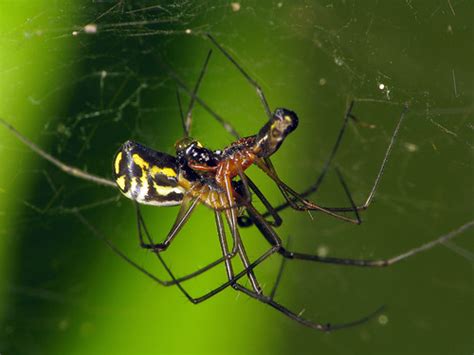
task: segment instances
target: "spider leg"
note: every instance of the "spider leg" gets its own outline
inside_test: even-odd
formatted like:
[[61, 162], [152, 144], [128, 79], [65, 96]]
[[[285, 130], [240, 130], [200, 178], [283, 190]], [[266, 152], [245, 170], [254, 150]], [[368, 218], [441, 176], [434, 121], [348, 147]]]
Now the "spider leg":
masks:
[[185, 137], [189, 137], [190, 135], [191, 128], [192, 122], [192, 112], [194, 105], [196, 96], [203, 78], [205, 74], [210, 58], [212, 54], [212, 50], [209, 50], [203, 66], [200, 73], [197, 81], [193, 90], [186, 114], [185, 119], [184, 123], [183, 121]]
[[[174, 279], [176, 280], [164, 280], [158, 277], [147, 270], [131, 259], [126, 255], [108, 238], [101, 233], [85, 219], [78, 209], [71, 209], [71, 213], [96, 237], [106, 244], [112, 251], [130, 265], [156, 282], [163, 286], [172, 286], [177, 284], [175, 283], [186, 281], [195, 277], [207, 271], [220, 264], [225, 260], [231, 258], [237, 254], [236, 247], [233, 247], [233, 251], [224, 257], [222, 257], [203, 267], [189, 274]], [[149, 234], [143, 220], [139, 220], [142, 224], [146, 234]]]
[[[288, 205], [295, 209], [300, 211], [317, 210], [344, 221], [356, 224], [360, 224], [362, 222], [347, 185], [338, 168], [335, 169], [340, 182], [351, 204], [351, 209], [346, 210], [354, 212], [356, 218], [351, 218], [335, 213], [331, 210], [304, 199], [297, 194], [294, 190], [280, 180], [272, 163], [269, 158], [265, 158], [264, 162], [260, 161], [256, 164], [275, 181], [282, 194], [288, 202]], [[272, 206], [271, 210], [267, 208], [267, 212], [264, 217], [269, 213], [272, 215], [278, 215], [278, 213]], [[298, 205], [297, 201], [299, 201], [303, 204]]]
[[294, 252], [289, 251], [283, 248], [280, 248], [279, 253], [283, 255], [285, 258], [305, 260], [334, 264], [350, 266], [367, 267], [384, 267], [392, 265], [417, 254], [430, 249], [451, 239], [464, 232], [470, 228], [474, 227], [474, 219], [449, 232], [431, 241], [392, 257], [385, 259], [372, 260], [325, 257], [320, 256]]
[[381, 312], [385, 308], [384, 306], [380, 307], [376, 310], [370, 314], [366, 316], [351, 322], [336, 324], [314, 322], [302, 317], [279, 303], [275, 301], [270, 297], [252, 291], [238, 283], [233, 286], [237, 290], [244, 293], [250, 297], [254, 298], [263, 303], [267, 304], [291, 319], [305, 326], [321, 331], [328, 332], [338, 330], [355, 326], [362, 324], [370, 320], [375, 316]]
[[227, 51], [209, 34], [206, 35], [211, 41], [224, 55], [240, 72], [255, 89], [260, 100], [264, 108], [267, 117], [270, 119], [272, 118], [272, 114], [265, 96], [263, 91], [258, 83], [245, 71]]
[[[172, 280], [172, 281], [185, 296], [189, 301], [195, 304], [200, 303], [206, 300], [232, 285], [239, 279], [252, 271], [256, 266], [275, 252], [276, 248], [271, 248], [259, 258], [251, 264], [245, 269], [234, 277], [234, 276], [225, 283], [221, 284], [220, 286], [197, 298], [191, 296], [174, 276], [170, 269], [165, 262], [160, 253], [156, 252], [155, 254], [160, 262], [167, 272]], [[221, 232], [224, 231], [222, 220], [218, 217], [218, 213], [216, 213], [216, 218], [218, 229], [220, 240], [225, 240], [225, 233], [222, 237]], [[141, 233], [141, 227], [143, 226], [147, 237], [152, 244], [153, 242], [142, 220], [139, 220], [138, 229], [139, 233]], [[231, 263], [228, 258], [227, 247], [224, 257], [226, 261], [226, 265]], [[238, 244], [238, 240], [234, 240], [234, 244]]]
[[68, 165], [62, 162], [56, 158], [46, 152], [22, 134], [6, 121], [0, 118], [0, 124], [7, 128], [9, 130], [23, 143], [29, 148], [46, 160], [54, 165], [64, 172], [70, 175], [89, 181], [102, 185], [116, 187], [116, 183], [114, 181], [97, 176], [86, 172], [76, 167]]
[[[260, 161], [259, 161], [257, 165], [265, 172], [270, 176], [271, 175], [276, 177], [279, 179], [276, 171], [270, 157], [267, 157]], [[282, 186], [275, 181], [277, 185], [278, 188], [285, 199], [293, 209], [298, 209], [298, 205], [297, 204], [292, 198], [291, 194], [285, 190]]]
[[278, 247], [278, 253], [284, 257], [290, 259], [297, 259], [338, 265], [364, 267], [385, 267], [399, 262], [412, 256], [430, 249], [451, 239], [473, 227], [474, 227], [474, 220], [469, 221], [455, 229], [431, 241], [387, 259], [377, 259], [373, 260], [367, 259], [358, 259], [331, 257], [325, 257], [317, 255], [295, 252], [287, 250], [281, 245], [281, 241], [273, 229], [266, 222], [262, 215], [259, 214], [252, 205], [248, 205], [247, 210], [255, 225], [270, 244], [270, 245]]
[[[269, 120], [273, 119], [272, 118], [272, 113], [269, 106], [268, 102], [262, 89], [256, 80], [253, 79], [221, 45], [214, 39], [215, 38], [208, 33], [206, 35], [211, 41], [223, 54], [239, 71], [246, 79], [250, 84], [250, 85], [254, 87], [264, 109], [266, 115]], [[268, 157], [264, 159], [264, 161], [270, 171], [274, 170], [269, 157]], [[280, 189], [283, 195], [287, 193]]]
[[355, 218], [354, 220], [356, 224], [361, 224], [362, 222], [361, 218], [360, 217], [359, 212], [356, 205], [352, 198], [352, 196], [346, 183], [338, 167], [336, 167], [335, 170], [341, 185], [342, 186], [349, 201], [351, 205], [350, 211], [354, 212]]
[[[392, 135], [388, 146], [385, 152], [384, 157], [381, 164], [378, 172], [368, 196], [367, 197], [365, 202], [361, 205], [357, 206], [357, 210], [362, 211], [367, 209], [371, 204], [376, 193], [381, 179], [383, 175], [397, 137], [403, 120], [405, 116], [408, 111], [408, 106], [405, 105]], [[328, 207], [329, 210], [336, 212], [345, 212], [351, 209], [344, 207]]]
[[168, 286], [167, 281], [162, 280], [142, 267], [123, 253], [111, 240], [101, 233], [93, 226], [89, 222], [78, 210], [72, 212], [81, 223], [96, 237], [102, 241], [117, 255], [133, 267], [151, 279], [160, 284], [164, 286]]
[[[225, 261], [233, 258], [237, 253], [237, 246], [235, 242], [234, 243], [231, 252], [223, 257], [222, 257], [195, 271], [186, 275], [177, 278], [173, 280], [168, 280], [160, 282], [165, 286], [169, 286], [176, 285], [176, 283], [185, 281], [193, 278], [209, 270]], [[142, 217], [141, 212], [138, 215], [139, 231], [138, 229], [139, 239], [143, 241], [143, 237], [142, 232], [140, 226], [142, 227], [149, 242], [148, 245], [155, 245], [151, 236]], [[222, 221], [220, 217], [216, 211], [216, 225], [218, 229], [218, 234], [225, 233], [225, 232], [222, 226]], [[162, 251], [156, 248], [152, 248], [156, 255]], [[184, 220], [181, 224], [185, 224]]]
[[[221, 248], [221, 251], [224, 257], [228, 254], [228, 249], [226, 236], [225, 229], [222, 218], [221, 213], [222, 212], [216, 211], [215, 210], [215, 215], [216, 223], [218, 230], [218, 235]], [[228, 279], [232, 279], [233, 275], [234, 275], [233, 271], [233, 267], [231, 263], [230, 258], [229, 258], [225, 260], [225, 267]], [[234, 239], [234, 243], [236, 247], [237, 243]]]
[[[270, 256], [275, 253], [277, 249], [272, 247], [268, 250], [247, 267], [236, 275], [231, 277], [228, 281], [215, 288], [201, 296], [197, 297], [192, 297], [183, 287], [178, 279], [174, 277], [174, 276], [170, 269], [165, 262], [160, 253], [154, 253], [170, 277], [172, 281], [191, 303], [196, 304], [203, 302], [216, 295], [230, 286], [234, 286], [239, 279], [247, 275], [258, 265]], [[224, 229], [222, 221], [218, 216], [218, 212], [216, 212], [216, 222], [219, 218], [218, 228], [219, 238], [221, 240], [225, 240], [225, 234], [221, 236], [221, 233]], [[226, 266], [231, 264], [228, 257], [227, 247], [222, 259], [225, 260]], [[237, 240], [233, 242], [237, 245]], [[150, 276], [148, 272], [146, 276]]]
[[[393, 132], [388, 146], [386, 150], [381, 164], [371, 189], [364, 203], [356, 206], [356, 211], [364, 211], [370, 206], [377, 191], [380, 182], [383, 175], [397, 137], [403, 120], [408, 110], [408, 106], [405, 106]], [[339, 134], [335, 147], [334, 145], [330, 158], [327, 161], [323, 169], [322, 175], [317, 180], [315, 184], [311, 186], [300, 194], [297, 194], [285, 203], [284, 203], [273, 208], [277, 212], [281, 211], [291, 206], [292, 207], [298, 201], [304, 200], [304, 198], [318, 189], [338, 148], [344, 132]], [[354, 207], [338, 207], [318, 206], [325, 210], [333, 212], [349, 212], [354, 211]], [[354, 116], [347, 114], [345, 118]], [[262, 216], [267, 217], [269, 213], [266, 213]], [[342, 129], [347, 125], [346, 120]]]
[[[152, 249], [157, 252], [166, 250], [172, 241], [176, 236], [184, 225], [188, 221], [191, 214], [199, 203], [200, 202], [198, 198], [192, 198], [185, 196], [181, 204], [180, 209], [174, 223], [165, 239], [162, 243], [156, 243], [152, 242], [148, 243], [144, 241], [141, 233], [139, 233], [139, 239], [141, 247], [147, 249]], [[135, 201], [136, 212], [137, 216], [137, 220], [144, 224], [143, 217], [140, 210], [139, 204]]]
[[[282, 191], [284, 191], [284, 195], [288, 202], [292, 208], [300, 211], [315, 210], [322, 212], [331, 216], [347, 222], [356, 224], [360, 224], [360, 219], [349, 218], [317, 204], [311, 201], [307, 200], [302, 197], [295, 191], [287, 185], [275, 174], [269, 170], [265, 164], [261, 161], [257, 161], [257, 165], [273, 180], [274, 180]], [[346, 193], [348, 193], [347, 185], [343, 184]], [[348, 209], [348, 211], [354, 211], [355, 206], [354, 208]], [[337, 175], [341, 178], [343, 176]], [[300, 204], [296, 203], [299, 202]]]
[[202, 302], [210, 298], [219, 293], [230, 286], [234, 287], [234, 286], [238, 280], [247, 275], [250, 270], [252, 270], [261, 263], [276, 252], [277, 248], [272, 247], [263, 254], [253, 262], [249, 264], [248, 268], [244, 269], [226, 282], [222, 284], [218, 287], [201, 296], [197, 298], [193, 298], [192, 303], [197, 304]]
[[348, 108], [345, 113], [343, 123], [340, 129], [335, 143], [328, 158], [324, 164], [323, 168], [315, 183], [304, 191], [304, 192], [300, 194], [303, 197], [305, 197], [312, 193], [316, 192], [319, 188], [325, 177], [330, 167], [339, 148], [350, 119], [356, 120], [355, 116], [352, 113], [353, 108], [354, 104], [354, 100], [351, 100]]
[[[241, 237], [237, 234], [233, 244], [232, 251], [224, 256], [201, 268], [187, 275], [167, 281], [161, 281], [160, 283], [166, 286], [176, 285], [176, 284], [193, 278], [224, 262], [228, 264], [233, 257], [239, 252], [240, 255], [241, 251], [238, 248], [238, 242]], [[170, 242], [189, 218], [191, 212], [197, 204], [198, 199], [194, 198], [187, 202], [185, 197], [185, 199], [176, 220], [166, 240]], [[155, 244], [147, 228], [139, 209], [139, 205], [136, 204], [137, 209], [138, 231], [140, 241], [150, 247], [157, 254], [163, 250], [163, 247], [159, 248], [160, 244]], [[225, 231], [220, 213], [219, 211], [215, 210], [216, 225], [219, 236], [223, 236], [223, 238], [226, 243], [225, 235]], [[144, 241], [141, 229], [142, 227], [149, 242], [147, 245]], [[221, 204], [225, 203], [225, 196], [218, 196], [222, 198]], [[157, 255], [160, 260], [161, 258]]]
[[[243, 193], [240, 196], [244, 197], [236, 204], [244, 205], [252, 203], [252, 196], [250, 190], [249, 184], [250, 184], [248, 176], [246, 175], [239, 165], [238, 176], [239, 174], [240, 181], [241, 183], [239, 184]], [[231, 188], [235, 191], [234, 187], [235, 185], [234, 183]], [[236, 203], [235, 200], [234, 203]]]
[[176, 89], [176, 96], [179, 110], [183, 131], [186, 137], [189, 135], [185, 132], [187, 132], [186, 121], [185, 117], [183, 112], [181, 99], [178, 87]]
[[[241, 181], [231, 181], [229, 178], [227, 184], [230, 180], [230, 191], [233, 198], [231, 203], [228, 203], [225, 198], [221, 201], [220, 205], [225, 207], [214, 208], [215, 210], [220, 211], [225, 211], [231, 209], [239, 209], [240, 207], [244, 207], [252, 202], [252, 198], [249, 187], [249, 179], [248, 177], [239, 166], [238, 173]], [[206, 167], [204, 171], [214, 171], [217, 170], [213, 167]], [[236, 218], [240, 227], [240, 221], [239, 223], [240, 216]], [[190, 165], [193, 169], [197, 166], [194, 165]], [[228, 163], [226, 163], [226, 170], [228, 167]], [[237, 202], [235, 197], [239, 197]]]
[[[246, 174], [245, 178], [249, 187], [256, 195], [263, 204], [266, 210], [263, 216], [271, 216], [273, 220], [266, 222], [273, 226], [277, 227], [282, 224], [282, 220], [278, 213], [276, 212], [271, 204], [257, 186]], [[243, 215], [238, 217], [238, 222], [239, 226], [243, 227], [247, 227], [252, 225], [252, 220], [247, 216]], [[240, 193], [239, 185], [237, 185], [238, 191]]]
[[101, 233], [94, 227], [76, 210], [72, 212], [85, 227], [90, 230], [93, 235], [105, 243], [112, 251], [126, 262], [139, 271], [154, 281], [158, 283], [163, 286], [173, 286], [178, 282], [185, 281], [202, 273], [208, 270], [212, 267], [220, 263], [212, 263], [201, 269], [183, 277], [177, 278], [174, 280], [169, 281], [167, 280], [163, 280], [150, 272], [138, 264], [127, 256], [108, 238]]
[[[269, 295], [269, 298], [273, 300], [275, 297], [276, 292], [281, 280], [286, 263], [288, 259], [286, 258], [282, 258], [280, 264], [275, 282]], [[289, 249], [290, 241], [290, 235], [287, 240], [285, 248]]]
[[[230, 208], [225, 210], [225, 214], [227, 222], [231, 231], [232, 237], [236, 246], [237, 246], [238, 253], [244, 267], [247, 271], [248, 277], [253, 288], [256, 293], [262, 293], [261, 288], [257, 279], [254, 273], [253, 269], [249, 269], [250, 263], [241, 239], [238, 228], [236, 208]], [[224, 181], [225, 183], [225, 192], [228, 203], [230, 205], [235, 201], [234, 196], [234, 190], [232, 186], [232, 182], [230, 178], [226, 177]], [[220, 238], [222, 250], [227, 251], [227, 246], [225, 242], [225, 238]], [[232, 268], [227, 267], [228, 263], [230, 267], [230, 260], [226, 261], [226, 266], [228, 275], [233, 275]]]
[[[256, 194], [264, 205], [267, 211], [262, 215], [264, 218], [272, 215], [273, 221], [266, 220], [267, 223], [274, 227], [281, 226], [282, 220], [278, 213], [273, 207], [263, 194], [253, 182], [249, 179], [249, 184], [251, 188]], [[348, 219], [352, 222], [356, 224], [360, 224], [361, 220], [357, 208], [354, 203], [348, 187], [343, 178], [343, 177], [338, 168], [335, 169], [341, 184], [350, 202], [352, 207], [351, 211], [354, 212], [356, 219]], [[238, 217], [239, 226], [246, 227], [251, 226], [253, 223], [252, 219], [248, 216], [244, 215]]]
[[[277, 278], [277, 281], [269, 296], [264, 295], [260, 287], [255, 290], [255, 286], [252, 282], [253, 291], [235, 281], [232, 283], [232, 287], [236, 290], [242, 292], [247, 295], [258, 300], [263, 303], [267, 304], [282, 313], [286, 316], [308, 327], [322, 331], [329, 331], [341, 329], [358, 325], [363, 323], [371, 319], [383, 309], [383, 307], [368, 315], [352, 322], [333, 325], [314, 322], [306, 319], [295, 313], [274, 300], [273, 298], [283, 270], [283, 262]], [[261, 230], [267, 239], [273, 240], [275, 244], [271, 246], [273, 248], [269, 250], [272, 254], [282, 248], [280, 239], [276, 235], [271, 228], [261, 216], [259, 216], [261, 222], [267, 226], [267, 229], [263, 229]], [[245, 269], [242, 271], [251, 271], [254, 267], [251, 265], [246, 257], [242, 259]], [[227, 272], [229, 280], [235, 280], [230, 262], [227, 268]], [[222, 242], [226, 238], [220, 238], [221, 242], [221, 246], [224, 256], [227, 251], [225, 241]], [[267, 230], [271, 230], [274, 235], [266, 235]], [[238, 244], [242, 244], [240, 238]], [[259, 213], [255, 210], [254, 210], [257, 214]]]
[[229, 133], [233, 136], [239, 140], [240, 136], [233, 126], [227, 121], [213, 110], [210, 106], [188, 87], [185, 83], [172, 68], [161, 59], [160, 61], [179, 87], [185, 92], [195, 101], [198, 103]]
[[[350, 103], [348, 108], [344, 117], [343, 123], [339, 131], [338, 136], [329, 156], [329, 157], [326, 161], [320, 174], [316, 180], [316, 182], [300, 194], [302, 197], [306, 197], [311, 194], [318, 190], [326, 175], [329, 169], [340, 146], [350, 118], [355, 120], [355, 116], [351, 113], [354, 105], [353, 99]], [[291, 206], [291, 202], [286, 202], [275, 207], [273, 207], [274, 213], [281, 211]], [[271, 211], [269, 211], [263, 214], [264, 217], [268, 217]], [[285, 194], [282, 190], [282, 193], [285, 197]]]

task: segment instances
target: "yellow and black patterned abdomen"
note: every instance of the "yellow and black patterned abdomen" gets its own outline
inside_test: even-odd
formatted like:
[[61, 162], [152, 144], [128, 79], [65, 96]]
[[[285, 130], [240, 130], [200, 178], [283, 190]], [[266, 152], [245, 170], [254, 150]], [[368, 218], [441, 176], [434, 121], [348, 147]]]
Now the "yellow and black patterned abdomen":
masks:
[[114, 179], [121, 192], [127, 197], [140, 203], [159, 206], [170, 206], [180, 204], [183, 198], [185, 190], [178, 183], [178, 167], [176, 162], [176, 158], [168, 154], [155, 151], [140, 144], [132, 141], [128, 141], [123, 144], [121, 148], [114, 157], [113, 166]]

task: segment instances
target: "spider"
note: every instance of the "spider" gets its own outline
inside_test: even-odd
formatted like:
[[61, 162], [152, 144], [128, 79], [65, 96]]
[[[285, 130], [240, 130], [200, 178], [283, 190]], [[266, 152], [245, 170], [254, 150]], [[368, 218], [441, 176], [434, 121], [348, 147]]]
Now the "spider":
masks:
[[[275, 230], [282, 222], [279, 212], [289, 207], [299, 211], [318, 211], [350, 223], [361, 224], [359, 212], [367, 209], [373, 200], [407, 109], [402, 111], [394, 130], [370, 192], [362, 205], [356, 205], [340, 172], [336, 169], [339, 180], [350, 202], [350, 207], [323, 207], [305, 197], [318, 190], [338, 150], [349, 120], [357, 120], [352, 113], [353, 102], [349, 105], [336, 141], [317, 181], [302, 193], [298, 193], [280, 179], [270, 159], [289, 135], [297, 128], [299, 119], [294, 111], [282, 108], [271, 111], [262, 90], [258, 84], [210, 34], [206, 36], [255, 89], [267, 116], [267, 121], [256, 135], [241, 138], [230, 124], [212, 110], [197, 94], [212, 52], [208, 53], [195, 87], [191, 91], [171, 70], [170, 72], [180, 87], [190, 95], [191, 99], [187, 112], [183, 115], [179, 94], [178, 99], [185, 137], [175, 144], [176, 156], [156, 151], [136, 142], [126, 141], [113, 158], [113, 180], [102, 178], [66, 164], [47, 153], [24, 136], [0, 117], [0, 123], [31, 149], [66, 173], [91, 182], [116, 188], [135, 203], [138, 235], [141, 247], [152, 250], [169, 275], [170, 280], [162, 280], [132, 261], [108, 239], [96, 230], [78, 211], [74, 212], [77, 218], [94, 234], [105, 241], [114, 252], [159, 284], [166, 286], [176, 285], [189, 301], [195, 304], [202, 302], [230, 287], [270, 306], [292, 319], [306, 326], [323, 331], [328, 331], [349, 327], [365, 322], [379, 312], [381, 308], [364, 317], [351, 322], [333, 325], [309, 320], [273, 300], [283, 267], [281, 263], [276, 283], [268, 295], [264, 293], [254, 272], [258, 265], [275, 253], [280, 254], [283, 258], [361, 267], [383, 267], [391, 265], [444, 242], [474, 226], [474, 220], [468, 222], [454, 230], [429, 242], [388, 259], [369, 260], [329, 257], [290, 251], [285, 247]], [[175, 277], [161, 256], [188, 220], [197, 204], [203, 204], [213, 210], [222, 254], [217, 260], [185, 276]], [[200, 103], [237, 140], [222, 150], [210, 150], [190, 136], [193, 102]], [[162, 242], [154, 243], [140, 211], [140, 204], [159, 206], [179, 205], [180, 209], [170, 231]], [[224, 263], [228, 281], [199, 297], [193, 297], [183, 288], [182, 283]], [[276, 207], [272, 205], [244, 171], [255, 164], [278, 186], [286, 202]], [[249, 261], [238, 227], [246, 227], [255, 226], [270, 245], [269, 249], [255, 260]], [[238, 273], [234, 272], [232, 261], [237, 254], [245, 267]], [[263, 213], [257, 210], [252, 202], [252, 195], [256, 195], [266, 209]], [[232, 245], [228, 245], [225, 222], [231, 234]], [[239, 281], [246, 276], [250, 280], [250, 288]], [[346, 213], [352, 212], [356, 218], [346, 217]]]

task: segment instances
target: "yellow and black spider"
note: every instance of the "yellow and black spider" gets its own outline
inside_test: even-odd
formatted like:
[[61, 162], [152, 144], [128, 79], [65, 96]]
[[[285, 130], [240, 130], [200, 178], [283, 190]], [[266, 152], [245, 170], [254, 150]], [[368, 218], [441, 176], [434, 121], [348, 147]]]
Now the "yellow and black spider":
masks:
[[[165, 286], [176, 285], [192, 303], [201, 303], [230, 286], [236, 290], [267, 304], [294, 320], [306, 326], [324, 331], [339, 329], [361, 323], [371, 318], [380, 309], [365, 317], [348, 323], [333, 325], [307, 320], [274, 300], [274, 295], [278, 281], [268, 295], [264, 293], [254, 272], [255, 267], [272, 255], [278, 253], [285, 259], [295, 259], [359, 267], [382, 267], [391, 265], [443, 242], [474, 226], [474, 221], [470, 221], [449, 233], [420, 246], [388, 259], [368, 260], [326, 257], [287, 250], [275, 230], [282, 222], [278, 212], [288, 207], [302, 211], [318, 211], [351, 223], [360, 224], [359, 211], [366, 210], [372, 202], [406, 112], [406, 107], [399, 118], [367, 199], [361, 206], [355, 204], [341, 175], [336, 169], [341, 183], [350, 202], [351, 207], [323, 207], [305, 198], [318, 189], [336, 154], [349, 120], [355, 118], [352, 113], [353, 103], [349, 106], [334, 146], [321, 174], [315, 183], [302, 193], [297, 193], [280, 179], [270, 159], [285, 139], [298, 126], [298, 117], [293, 111], [282, 108], [271, 111], [261, 88], [225, 50], [211, 36], [206, 35], [214, 44], [241, 73], [256, 90], [267, 115], [267, 121], [256, 135], [241, 138], [232, 126], [213, 111], [196, 95], [209, 61], [211, 50], [207, 57], [198, 80], [193, 90], [189, 90], [177, 76], [173, 75], [178, 84], [192, 97], [186, 115], [181, 114], [185, 134], [184, 138], [176, 143], [176, 156], [172, 156], [131, 141], [124, 143], [113, 159], [113, 180], [98, 177], [61, 162], [38, 147], [4, 120], [0, 122], [35, 152], [67, 173], [95, 183], [119, 188], [122, 194], [134, 201], [136, 208], [139, 239], [142, 247], [153, 251], [170, 276], [170, 280], [161, 280], [129, 259], [108, 240], [102, 236], [76, 211], [78, 218], [95, 234], [104, 239], [114, 251], [135, 267], [157, 282]], [[166, 249], [182, 228], [198, 204], [203, 204], [213, 210], [222, 252], [222, 256], [213, 262], [188, 275], [176, 277], [159, 254]], [[222, 150], [210, 150], [190, 137], [192, 107], [195, 101], [199, 103], [237, 140]], [[170, 231], [161, 243], [155, 243], [147, 229], [140, 211], [139, 204], [162, 206], [180, 205], [180, 210]], [[218, 287], [199, 297], [193, 297], [182, 287], [182, 282], [197, 276], [222, 263], [225, 265], [228, 280]], [[255, 164], [276, 183], [287, 202], [274, 208], [244, 171]], [[255, 225], [270, 245], [269, 249], [253, 261], [249, 260], [238, 227]], [[258, 197], [267, 210], [263, 213], [259, 212], [252, 203], [252, 194]], [[237, 254], [245, 268], [239, 273], [234, 272], [232, 261]], [[230, 228], [232, 245], [228, 245], [225, 229], [225, 222]], [[250, 280], [250, 288], [239, 281], [246, 276]], [[340, 213], [353, 212], [356, 218], [350, 218]]]

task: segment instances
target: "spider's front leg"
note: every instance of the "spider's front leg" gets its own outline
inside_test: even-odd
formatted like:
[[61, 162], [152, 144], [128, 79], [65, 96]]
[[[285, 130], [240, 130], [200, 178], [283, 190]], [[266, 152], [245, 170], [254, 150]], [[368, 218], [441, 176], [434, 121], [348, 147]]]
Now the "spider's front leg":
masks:
[[[322, 212], [343, 220], [354, 223], [359, 224], [360, 218], [353, 219], [342, 216], [338, 213], [350, 212], [354, 212], [357, 217], [357, 212], [366, 210], [372, 203], [390, 156], [404, 118], [408, 110], [408, 106], [405, 106], [398, 120], [393, 132], [371, 189], [364, 203], [355, 205], [351, 203], [351, 207], [335, 207], [321, 206], [305, 198], [310, 194], [316, 191], [323, 178], [318, 178], [316, 184], [302, 193], [298, 193], [285, 184], [278, 176], [275, 170], [267, 158], [265, 161], [258, 161], [257, 164], [277, 185], [280, 189], [286, 201], [285, 203], [275, 207], [275, 211], [280, 211], [288, 207], [298, 210], [313, 210]], [[344, 131], [341, 129], [338, 139], [329, 159], [324, 169], [323, 174], [325, 174], [329, 165], [332, 161], [333, 157], [339, 146], [340, 140]], [[340, 174], [338, 173], [342, 185], [346, 191], [350, 200], [353, 200], [347, 192], [347, 187]], [[353, 117], [349, 110], [346, 116], [343, 128], [344, 130], [348, 117]]]

